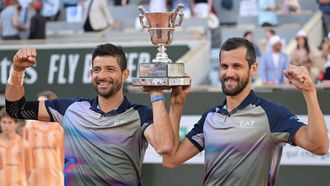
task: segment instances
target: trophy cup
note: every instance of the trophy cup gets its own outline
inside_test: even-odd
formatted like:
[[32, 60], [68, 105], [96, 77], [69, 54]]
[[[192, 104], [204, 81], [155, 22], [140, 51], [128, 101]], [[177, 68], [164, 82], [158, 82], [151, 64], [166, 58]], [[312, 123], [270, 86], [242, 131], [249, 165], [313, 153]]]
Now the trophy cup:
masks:
[[[172, 41], [174, 31], [176, 27], [181, 25], [183, 18], [183, 14], [182, 12], [183, 4], [181, 3], [177, 5], [177, 6], [174, 12], [151, 12], [149, 13], [144, 10], [143, 6], [139, 7], [140, 12], [139, 19], [142, 27], [148, 29], [150, 35], [151, 41], [153, 45], [158, 45], [158, 51], [155, 59], [153, 59], [151, 63], [140, 63], [138, 67], [138, 78], [133, 78], [132, 84], [136, 86], [169, 86], [190, 85], [190, 78], [185, 75], [183, 63], [175, 63], [167, 56], [165, 45], [169, 45]], [[148, 22], [145, 25], [145, 19]]]

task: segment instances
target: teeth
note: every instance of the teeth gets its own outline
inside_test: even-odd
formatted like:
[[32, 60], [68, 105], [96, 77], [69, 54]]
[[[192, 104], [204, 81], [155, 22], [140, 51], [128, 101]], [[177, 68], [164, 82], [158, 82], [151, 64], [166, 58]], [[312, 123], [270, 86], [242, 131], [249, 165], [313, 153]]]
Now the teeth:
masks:
[[109, 83], [105, 82], [100, 82], [99, 85], [104, 86], [109, 85]]
[[229, 79], [227, 80], [225, 81], [227, 82], [237, 82], [235, 80]]

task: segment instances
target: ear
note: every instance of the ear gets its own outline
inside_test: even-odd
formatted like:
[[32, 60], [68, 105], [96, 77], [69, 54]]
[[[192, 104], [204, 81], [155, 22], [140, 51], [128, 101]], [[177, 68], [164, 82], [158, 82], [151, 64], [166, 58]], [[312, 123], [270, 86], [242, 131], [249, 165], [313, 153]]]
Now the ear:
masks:
[[128, 69], [126, 69], [123, 71], [122, 78], [124, 81], [127, 81], [128, 78], [130, 73]]
[[258, 69], [258, 64], [256, 61], [255, 63], [251, 65], [250, 72], [250, 76], [252, 77], [257, 73]]

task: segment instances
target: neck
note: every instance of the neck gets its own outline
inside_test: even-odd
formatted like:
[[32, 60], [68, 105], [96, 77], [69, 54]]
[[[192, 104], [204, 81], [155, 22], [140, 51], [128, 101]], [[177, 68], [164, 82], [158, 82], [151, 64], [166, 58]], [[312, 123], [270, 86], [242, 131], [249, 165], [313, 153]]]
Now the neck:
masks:
[[226, 96], [226, 102], [227, 110], [230, 112], [234, 109], [239, 106], [239, 104], [243, 102], [243, 101], [249, 94], [251, 90], [250, 83], [245, 87], [245, 89], [243, 91], [238, 94], [234, 96]]
[[280, 52], [280, 50], [275, 50], [274, 48], [273, 53], [275, 54], [279, 54]]
[[98, 96], [98, 103], [100, 107], [100, 109], [104, 112], [109, 112], [119, 107], [122, 103], [124, 99], [124, 96], [121, 91], [118, 91], [117, 93], [112, 96], [108, 98], [102, 97], [103, 96]]
[[16, 132], [11, 133], [5, 132], [3, 134], [2, 132], [1, 138], [8, 140], [13, 140], [16, 136]]

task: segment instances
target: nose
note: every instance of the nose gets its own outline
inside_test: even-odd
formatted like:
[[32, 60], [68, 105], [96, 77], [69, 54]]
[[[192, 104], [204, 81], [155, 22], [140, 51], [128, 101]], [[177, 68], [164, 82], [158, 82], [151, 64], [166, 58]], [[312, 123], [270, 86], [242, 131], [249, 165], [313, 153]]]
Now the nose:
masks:
[[101, 69], [100, 72], [99, 72], [97, 77], [99, 78], [97, 79], [105, 79], [107, 76], [107, 74], [105, 70]]
[[234, 69], [230, 67], [229, 67], [223, 72], [226, 77], [234, 77]]

